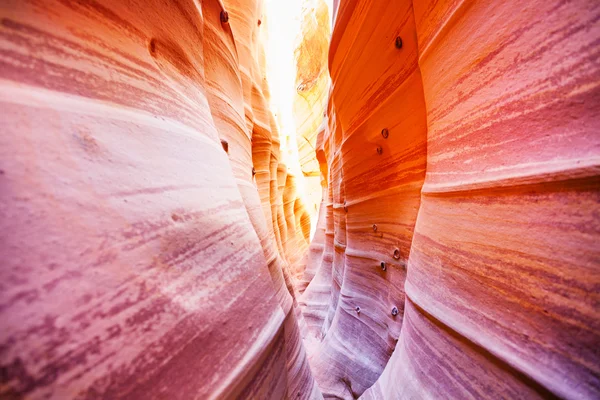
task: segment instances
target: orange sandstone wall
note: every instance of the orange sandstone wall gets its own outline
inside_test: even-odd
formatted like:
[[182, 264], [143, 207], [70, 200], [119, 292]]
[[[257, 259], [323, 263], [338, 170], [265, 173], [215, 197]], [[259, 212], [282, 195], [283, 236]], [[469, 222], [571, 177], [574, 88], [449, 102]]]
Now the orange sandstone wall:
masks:
[[600, 297], [600, 134], [600, 69], [598, 65], [600, 3], [593, 1], [428, 1], [342, 0], [337, 9], [329, 56], [332, 89], [322, 147], [328, 184], [325, 200], [324, 249], [315, 262], [316, 275], [300, 299], [309, 333], [306, 341], [315, 377], [325, 398], [399, 399], [404, 398], [596, 398], [600, 396]]
[[600, 105], [598, 55], [600, 6], [594, 1], [427, 1], [334, 0], [335, 23], [326, 59], [327, 13], [322, 1], [303, 16], [304, 38], [297, 52], [299, 90], [295, 108], [302, 173], [323, 189], [314, 238], [309, 246], [310, 215], [282, 155], [277, 125], [269, 110], [263, 42], [269, 27], [262, 0], [137, 1], [6, 0], [0, 4], [0, 271], [0, 398], [307, 398], [564, 398], [600, 398], [600, 248]]
[[[334, 220], [326, 234], [330, 236], [320, 269], [306, 291], [302, 303], [307, 314], [314, 318], [309, 323], [310, 333], [323, 340], [311, 350], [313, 370], [324, 395], [350, 398], [359, 396], [376, 381], [393, 351], [402, 326], [406, 266], [425, 173], [426, 155], [426, 119], [422, 84], [418, 64], [414, 18], [410, 2], [399, 6], [390, 2], [370, 2], [369, 7], [342, 2], [333, 34], [329, 61], [332, 83], [329, 128], [326, 132], [324, 150], [329, 167], [329, 217]], [[405, 39], [402, 50], [395, 47], [394, 40], [400, 32]], [[340, 21], [347, 21], [345, 30], [340, 34]], [[327, 286], [325, 276], [331, 284], [328, 292], [321, 289]], [[398, 315], [391, 315], [395, 306]]]
[[[277, 129], [269, 110], [261, 36], [262, 2], [244, 0], [160, 1], [8, 1], [0, 3], [0, 215], [2, 270], [0, 297], [0, 397], [5, 398], [308, 398], [321, 398], [310, 371], [300, 337], [303, 324], [293, 288], [288, 237], [306, 243], [304, 210], [280, 156]], [[293, 205], [284, 214], [284, 191]]]

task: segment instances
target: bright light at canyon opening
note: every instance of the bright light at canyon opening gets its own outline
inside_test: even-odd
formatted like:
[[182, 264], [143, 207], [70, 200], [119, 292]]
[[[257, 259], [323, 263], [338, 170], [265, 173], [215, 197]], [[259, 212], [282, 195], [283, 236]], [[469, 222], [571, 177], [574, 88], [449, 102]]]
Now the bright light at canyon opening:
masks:
[[[264, 6], [264, 18], [266, 27], [263, 31], [264, 36], [267, 71], [270, 93], [270, 109], [279, 124], [282, 156], [288, 168], [297, 178], [297, 187], [299, 194], [304, 200], [311, 218], [311, 238], [316, 228], [316, 219], [321, 196], [321, 188], [318, 177], [305, 179], [301, 165], [298, 144], [299, 136], [303, 133], [298, 131], [298, 120], [304, 121], [308, 116], [300, 114], [309, 110], [311, 117], [323, 115], [325, 103], [317, 101], [310, 104], [311, 108], [307, 110], [295, 110], [294, 103], [299, 98], [297, 81], [298, 71], [299, 57], [304, 57], [308, 54], [296, 51], [303, 43], [303, 28], [312, 30], [324, 21], [317, 21], [315, 10], [324, 5], [328, 11], [328, 17], [326, 21], [326, 27], [320, 27], [328, 39], [331, 26], [331, 20], [332, 0], [266, 0]], [[328, 70], [319, 71], [328, 77]], [[309, 148], [314, 158], [314, 147]], [[326, 90], [318, 94], [326, 95]], [[300, 138], [300, 142], [304, 144], [304, 139]], [[309, 27], [308, 22], [312, 23]]]

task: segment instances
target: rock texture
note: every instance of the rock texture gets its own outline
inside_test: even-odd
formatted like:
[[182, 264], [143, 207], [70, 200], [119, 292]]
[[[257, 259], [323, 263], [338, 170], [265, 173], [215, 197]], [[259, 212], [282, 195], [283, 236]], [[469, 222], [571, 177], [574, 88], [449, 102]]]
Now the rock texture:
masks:
[[[330, 39], [329, 11], [322, 0], [307, 0], [301, 22], [303, 37], [298, 44], [295, 111], [300, 167], [288, 169], [275, 117], [271, 114], [263, 43], [270, 31], [262, 0], [99, 1], [95, 0], [6, 0], [0, 4], [0, 328], [0, 398], [205, 399], [394, 399], [543, 398], [590, 399], [600, 397], [600, 24], [600, 4], [596, 1], [333, 0], [334, 27]], [[309, 244], [313, 199], [301, 197], [300, 179], [322, 196], [313, 238]]]
[[[323, 263], [304, 295], [311, 333], [320, 341], [313, 350], [312, 364], [318, 382], [326, 395], [352, 398], [360, 395], [376, 381], [393, 351], [402, 327], [406, 266], [419, 205], [421, 187], [425, 178], [427, 129], [424, 96], [418, 64], [416, 38], [411, 4], [406, 2], [401, 8], [391, 2], [380, 1], [356, 12], [344, 2], [338, 14], [330, 51], [330, 71], [333, 84], [329, 113], [329, 124], [323, 143], [329, 174], [329, 222], [326, 233], [328, 237]], [[394, 43], [400, 29], [405, 39], [401, 50]], [[341, 36], [339, 26], [346, 21], [347, 25]], [[397, 26], [397, 21], [404, 21], [405, 26]], [[399, 313], [391, 315], [395, 306]]]
[[301, 339], [302, 318], [295, 302], [290, 259], [307, 246], [306, 214], [281, 159], [276, 124], [267, 108], [268, 89], [264, 76], [260, 18], [263, 4], [259, 1], [163, 1], [10, 1], [0, 4], [0, 153], [0, 223], [3, 278], [0, 291], [0, 398], [321, 398], [310, 372]]
[[300, 300], [309, 329], [309, 354], [315, 377], [325, 397], [384, 399], [417, 398], [596, 398], [600, 396], [599, 309], [600, 266], [599, 229], [600, 105], [598, 53], [600, 6], [595, 1], [435, 1], [403, 2], [346, 0], [339, 3], [329, 54], [332, 89], [322, 147], [328, 178], [324, 248], [316, 274]]

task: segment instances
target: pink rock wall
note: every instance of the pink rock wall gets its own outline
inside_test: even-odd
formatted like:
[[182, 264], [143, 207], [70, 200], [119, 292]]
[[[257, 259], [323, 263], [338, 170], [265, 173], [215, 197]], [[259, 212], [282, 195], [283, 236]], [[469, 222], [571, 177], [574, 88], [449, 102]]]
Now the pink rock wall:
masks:
[[[293, 180], [283, 170], [284, 190], [276, 184], [281, 163], [276, 127], [266, 107], [268, 96], [259, 32], [262, 3], [250, 1], [104, 2], [45, 1], [4, 1], [0, 6], [0, 126], [0, 180], [2, 279], [0, 294], [0, 398], [319, 398], [301, 342], [302, 317], [295, 304], [285, 232], [308, 245], [301, 226], [304, 209], [294, 196]], [[283, 193], [288, 191], [293, 207], [283, 216]], [[286, 221], [300, 220], [290, 227]]]
[[300, 300], [309, 330], [309, 355], [315, 377], [326, 398], [398, 399], [403, 398], [597, 398], [600, 394], [600, 330], [598, 313], [600, 274], [599, 188], [600, 118], [598, 51], [600, 8], [596, 1], [551, 2], [448, 1], [402, 2], [341, 0], [330, 46], [331, 95], [323, 147], [329, 172], [325, 245], [316, 274]]
[[[600, 70], [598, 63], [600, 5], [593, 1], [428, 1], [334, 0], [335, 22], [327, 59], [331, 85], [328, 89], [321, 49], [327, 34], [323, 4], [305, 15], [305, 52], [315, 57], [297, 61], [306, 104], [295, 104], [301, 133], [300, 169], [322, 185], [322, 200], [314, 238], [309, 245], [310, 221], [294, 177], [284, 163], [276, 120], [270, 112], [262, 38], [269, 25], [262, 0], [134, 1], [9, 0], [0, 4], [0, 267], [0, 398], [124, 398], [131, 399], [248, 398], [257, 399], [550, 398], [584, 399], [600, 397], [600, 218]], [[328, 97], [326, 117], [321, 121], [323, 103]]]

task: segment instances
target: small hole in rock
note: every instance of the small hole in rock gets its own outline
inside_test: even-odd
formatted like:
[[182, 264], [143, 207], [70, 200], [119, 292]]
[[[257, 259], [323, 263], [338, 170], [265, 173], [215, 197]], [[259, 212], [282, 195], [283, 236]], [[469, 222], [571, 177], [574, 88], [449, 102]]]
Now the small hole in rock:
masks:
[[171, 215], [171, 219], [175, 222], [180, 222], [182, 219], [183, 218], [179, 215], [175, 213], [174, 213]]
[[403, 47], [403, 43], [402, 38], [398, 36], [397, 38], [396, 36], [395, 42], [395, 46], [399, 49], [401, 49]]
[[228, 13], [227, 11], [223, 10], [220, 14], [220, 19], [222, 23], [227, 23], [229, 18]]
[[148, 44], [149, 51], [151, 54], [155, 54], [156, 50], [156, 41], [155, 39], [151, 39], [149, 42], [149, 46]]

